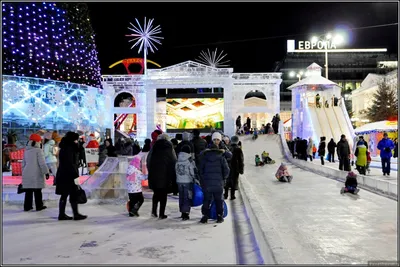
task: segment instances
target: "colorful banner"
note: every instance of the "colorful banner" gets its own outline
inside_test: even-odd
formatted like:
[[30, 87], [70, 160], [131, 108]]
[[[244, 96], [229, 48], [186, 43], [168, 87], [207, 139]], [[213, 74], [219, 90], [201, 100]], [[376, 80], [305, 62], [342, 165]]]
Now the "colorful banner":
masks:
[[96, 171], [99, 160], [99, 148], [85, 148], [85, 153], [86, 161], [88, 168], [89, 174], [91, 175]]

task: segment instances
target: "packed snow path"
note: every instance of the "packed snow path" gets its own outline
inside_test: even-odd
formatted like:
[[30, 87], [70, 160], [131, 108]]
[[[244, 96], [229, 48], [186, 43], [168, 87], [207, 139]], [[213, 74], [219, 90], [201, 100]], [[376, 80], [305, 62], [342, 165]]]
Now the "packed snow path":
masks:
[[[241, 137], [245, 158], [245, 175], [241, 177], [241, 191], [247, 195], [250, 205], [257, 208], [254, 212], [275, 257], [277, 264], [348, 264], [352, 263], [365, 264], [372, 260], [397, 260], [397, 202], [361, 189], [358, 196], [346, 194], [341, 196], [339, 191], [344, 184], [298, 168], [288, 163], [289, 169], [294, 178], [291, 184], [278, 182], [274, 176], [279, 165], [283, 160], [281, 142], [279, 136], [260, 136], [255, 142], [249, 136]], [[261, 155], [264, 150], [270, 153], [270, 157], [277, 162], [272, 165], [266, 165], [262, 167], [255, 167], [254, 158], [255, 154]]]
[[[178, 210], [177, 197], [169, 196], [166, 214], [170, 215], [165, 221], [150, 217], [151, 199], [151, 194], [147, 193], [145, 201], [140, 211], [141, 217], [128, 217], [124, 204], [118, 205], [114, 204], [100, 205], [93, 203], [80, 205], [80, 212], [89, 216], [88, 220], [80, 221], [57, 221], [58, 210], [56, 201], [47, 202], [48, 209], [38, 212], [22, 212], [22, 205], [13, 205], [5, 204], [3, 211], [3, 255], [5, 264], [227, 264], [246, 263], [259, 264], [263, 262], [257, 247], [248, 240], [253, 240], [252, 230], [243, 214], [243, 206], [240, 197], [233, 202], [228, 200], [229, 213], [223, 224], [217, 224], [214, 220], [205, 225], [198, 224], [201, 217], [200, 208], [194, 208], [191, 213], [191, 220], [183, 222], [178, 218], [180, 214]], [[71, 208], [67, 205], [67, 214], [71, 215]]]

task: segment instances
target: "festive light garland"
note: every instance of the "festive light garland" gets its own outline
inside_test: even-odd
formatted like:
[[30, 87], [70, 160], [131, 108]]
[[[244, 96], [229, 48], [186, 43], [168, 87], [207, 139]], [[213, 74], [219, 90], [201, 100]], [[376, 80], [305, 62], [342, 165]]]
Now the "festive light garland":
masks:
[[82, 4], [74, 3], [20, 3], [2, 3], [2, 10], [3, 18], [2, 22], [3, 40], [3, 73], [9, 75], [35, 77], [63, 81], [68, 81], [97, 87], [101, 88], [101, 76], [99, 62], [94, 41], [94, 35], [87, 12]]

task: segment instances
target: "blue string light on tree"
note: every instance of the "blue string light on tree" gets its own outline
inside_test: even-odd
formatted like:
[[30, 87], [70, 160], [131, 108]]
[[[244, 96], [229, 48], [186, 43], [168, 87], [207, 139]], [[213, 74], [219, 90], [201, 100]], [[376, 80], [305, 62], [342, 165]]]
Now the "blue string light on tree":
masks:
[[42, 78], [54, 80], [66, 81], [98, 87], [101, 87], [101, 79], [100, 68], [94, 38], [94, 33], [91, 26], [86, 4], [76, 3], [16, 3], [2, 3], [3, 18], [2, 22], [3, 40], [3, 74]]

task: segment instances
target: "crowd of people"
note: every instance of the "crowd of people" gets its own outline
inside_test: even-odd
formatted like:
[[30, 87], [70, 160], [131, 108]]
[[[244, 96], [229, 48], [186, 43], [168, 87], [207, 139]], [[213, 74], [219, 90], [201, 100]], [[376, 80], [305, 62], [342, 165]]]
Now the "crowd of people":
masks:
[[278, 134], [279, 128], [280, 116], [281, 115], [277, 114], [272, 118], [271, 123], [264, 124], [258, 129], [256, 125], [258, 124], [254, 121], [252, 126], [252, 121], [249, 116], [248, 118], [247, 116], [246, 122], [242, 125], [241, 116], [239, 115], [236, 120], [236, 131], [237, 135], [245, 135], [252, 134], [256, 136], [257, 136], [258, 133], [265, 134]]
[[[115, 157], [119, 155], [133, 155], [126, 173], [127, 187], [129, 200], [128, 207], [130, 217], [140, 216], [138, 212], [144, 202], [142, 180], [148, 180], [148, 186], [153, 192], [151, 216], [161, 219], [167, 218], [165, 211], [167, 203], [167, 195], [172, 193], [179, 196], [179, 206], [182, 220], [189, 219], [194, 184], [201, 185], [204, 196], [201, 223], [207, 223], [209, 219], [211, 204], [215, 203], [218, 224], [223, 222], [223, 201], [228, 198], [229, 192], [231, 200], [235, 199], [235, 192], [238, 188], [239, 175], [244, 173], [244, 158], [240, 142], [237, 136], [228, 137], [217, 131], [209, 135], [201, 137], [199, 131], [195, 130], [191, 133], [186, 132], [182, 134], [182, 139], [180, 143], [176, 138], [170, 139], [169, 135], [156, 129], [151, 135], [151, 139], [146, 139], [142, 148], [137, 144], [128, 140], [119, 139], [114, 147], [112, 139], [105, 139], [103, 144], [99, 148], [99, 166], [103, 163], [107, 157]], [[82, 157], [82, 149], [85, 145], [84, 139], [74, 132], [68, 132], [57, 144], [49, 134], [42, 136], [38, 134], [32, 134], [26, 147], [23, 161], [22, 186], [25, 193], [24, 210], [29, 211], [33, 209], [33, 194], [35, 198], [36, 210], [40, 211], [47, 208], [43, 205], [42, 190], [45, 186], [45, 179], [49, 179], [51, 172], [54, 176], [55, 194], [60, 195], [58, 220], [82, 220], [88, 217], [78, 212], [77, 192], [80, 188], [79, 183], [79, 167], [86, 163]], [[73, 217], [68, 216], [65, 212], [68, 197], [73, 211]]]
[[[368, 144], [365, 140], [363, 136], [356, 137], [353, 151], [351, 150], [350, 145], [345, 135], [341, 135], [340, 140], [336, 143], [332, 137], [328, 144], [326, 144], [326, 137], [321, 137], [318, 148], [317, 149], [311, 137], [308, 141], [298, 137], [291, 141], [286, 141], [293, 157], [299, 159], [307, 161], [307, 160], [314, 161], [317, 151], [321, 161], [321, 165], [325, 165], [325, 157], [330, 162], [335, 163], [335, 151], [339, 164], [339, 170], [347, 171], [351, 171], [351, 165], [356, 165], [356, 170], [363, 175], [370, 171], [371, 155]], [[388, 134], [384, 133], [382, 138], [378, 143], [377, 147], [380, 153], [383, 175], [390, 175], [390, 160], [393, 156], [397, 158], [398, 148], [397, 138], [393, 141], [388, 138]], [[353, 154], [356, 158], [356, 161], [351, 162]], [[394, 154], [391, 153], [394, 149]]]

